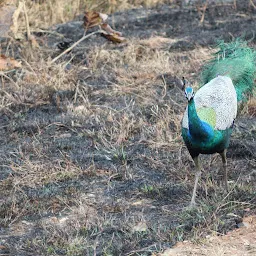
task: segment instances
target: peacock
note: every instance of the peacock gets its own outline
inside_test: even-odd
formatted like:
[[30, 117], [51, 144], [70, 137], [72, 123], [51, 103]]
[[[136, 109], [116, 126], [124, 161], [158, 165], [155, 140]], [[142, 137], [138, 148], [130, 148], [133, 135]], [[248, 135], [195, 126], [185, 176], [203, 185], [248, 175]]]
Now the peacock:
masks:
[[198, 182], [201, 174], [201, 167], [199, 157], [200, 154], [208, 154], [219, 153], [221, 157], [224, 174], [224, 183], [226, 190], [228, 190], [227, 173], [227, 161], [226, 154], [232, 132], [233, 127], [237, 114], [238, 105], [243, 102], [246, 102], [253, 89], [256, 75], [256, 51], [248, 46], [246, 42], [239, 39], [229, 43], [221, 41], [218, 46], [219, 50], [214, 55], [212, 59], [203, 67], [201, 76], [203, 85], [194, 93], [193, 88], [184, 81], [185, 87], [185, 96], [188, 102], [182, 121], [182, 136], [188, 150], [194, 162], [196, 170], [194, 187], [190, 205], [191, 207], [195, 206], [195, 202]]

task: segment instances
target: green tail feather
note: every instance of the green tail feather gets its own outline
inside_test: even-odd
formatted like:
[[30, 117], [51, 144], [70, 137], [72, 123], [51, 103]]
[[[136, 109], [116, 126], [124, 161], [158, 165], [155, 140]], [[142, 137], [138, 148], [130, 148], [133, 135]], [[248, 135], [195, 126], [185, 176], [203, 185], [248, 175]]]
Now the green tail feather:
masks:
[[252, 92], [254, 85], [254, 81], [256, 77], [256, 52], [253, 48], [248, 47], [246, 42], [239, 39], [235, 41], [230, 43], [224, 43], [224, 41], [221, 41], [218, 46], [220, 48], [218, 52], [214, 54], [214, 58], [205, 65], [201, 75], [203, 84], [205, 84], [218, 75], [224, 75], [229, 76], [232, 80], [236, 90], [237, 94], [238, 101], [245, 101]]

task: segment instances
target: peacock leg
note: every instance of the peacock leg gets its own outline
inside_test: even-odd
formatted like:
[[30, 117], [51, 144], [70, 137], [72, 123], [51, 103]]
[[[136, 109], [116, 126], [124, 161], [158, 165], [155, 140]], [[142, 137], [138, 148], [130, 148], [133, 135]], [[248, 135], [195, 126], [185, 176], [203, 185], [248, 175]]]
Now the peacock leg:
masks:
[[193, 207], [194, 207], [196, 203], [195, 202], [196, 195], [197, 189], [198, 181], [201, 175], [201, 169], [199, 161], [199, 156], [197, 156], [193, 158], [194, 164], [195, 162], [196, 171], [195, 178], [195, 182], [192, 196], [190, 206]]
[[224, 183], [226, 191], [228, 191], [227, 175], [227, 163], [226, 154], [227, 150], [225, 148], [224, 151], [220, 153], [222, 159], [224, 174]]

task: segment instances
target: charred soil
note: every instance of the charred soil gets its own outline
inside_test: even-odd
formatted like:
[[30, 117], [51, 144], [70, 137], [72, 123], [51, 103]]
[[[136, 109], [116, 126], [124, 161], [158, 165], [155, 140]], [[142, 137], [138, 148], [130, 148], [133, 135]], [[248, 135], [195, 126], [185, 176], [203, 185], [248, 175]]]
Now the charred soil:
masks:
[[222, 185], [221, 159], [217, 156], [201, 156], [205, 171], [200, 182], [197, 201], [199, 206], [194, 210], [187, 210], [194, 181], [194, 166], [180, 135], [180, 123], [186, 104], [181, 87], [180, 77], [184, 76], [196, 86], [200, 83], [200, 69], [210, 56], [218, 39], [229, 40], [238, 36], [248, 40], [252, 47], [256, 48], [255, 30], [256, 16], [253, 10], [234, 9], [231, 5], [214, 5], [207, 8], [203, 22], [199, 22], [203, 15], [194, 7], [176, 8], [164, 5], [153, 9], [136, 9], [113, 14], [110, 18], [110, 24], [127, 38], [127, 42], [115, 46], [98, 35], [92, 36], [53, 64], [48, 61], [60, 53], [57, 47], [64, 39], [69, 42], [78, 40], [85, 33], [80, 20], [54, 26], [48, 31], [35, 34], [41, 47], [35, 51], [17, 42], [1, 42], [2, 52], [23, 60], [23, 69], [1, 77], [0, 158], [0, 254], [25, 256], [32, 255], [151, 255], [173, 246], [177, 241], [189, 240], [197, 241], [212, 233], [223, 234], [238, 227], [244, 215], [252, 214], [256, 207], [256, 123], [255, 102], [253, 98], [243, 107], [237, 120], [228, 153], [228, 176], [230, 191], [226, 193]]

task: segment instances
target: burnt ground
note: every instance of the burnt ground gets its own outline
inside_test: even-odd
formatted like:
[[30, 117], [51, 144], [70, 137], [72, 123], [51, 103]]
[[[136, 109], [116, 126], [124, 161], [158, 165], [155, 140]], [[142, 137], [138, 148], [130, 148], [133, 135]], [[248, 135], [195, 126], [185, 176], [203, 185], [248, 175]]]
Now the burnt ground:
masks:
[[198, 192], [198, 208], [193, 210], [185, 209], [189, 203], [194, 180], [193, 164], [180, 136], [180, 121], [186, 104], [180, 86], [180, 77], [185, 76], [194, 83], [199, 80], [200, 68], [210, 56], [213, 47], [218, 39], [230, 40], [238, 36], [250, 41], [250, 45], [255, 47], [256, 41], [254, 34], [256, 17], [252, 10], [235, 9], [228, 5], [220, 5], [207, 8], [204, 22], [200, 23], [200, 15], [194, 7], [179, 9], [163, 6], [153, 9], [137, 9], [111, 15], [110, 24], [116, 29], [123, 32], [129, 42], [118, 45], [114, 45], [97, 35], [86, 40], [51, 67], [46, 60], [59, 54], [56, 45], [63, 41], [62, 36], [77, 41], [84, 33], [80, 20], [52, 27], [53, 34], [40, 32], [36, 34], [41, 45], [40, 52], [32, 52], [17, 43], [7, 47], [2, 41], [2, 48], [14, 53], [24, 61], [24, 70], [9, 74], [10, 80], [2, 76], [1, 87], [0, 170], [0, 255], [151, 255], [173, 246], [176, 242], [186, 239], [198, 240], [213, 232], [221, 234], [238, 227], [243, 216], [256, 210], [256, 165], [255, 158], [256, 146], [255, 105], [245, 105], [237, 120], [228, 153], [228, 175], [230, 190], [227, 194], [221, 186], [220, 158], [215, 156], [202, 156], [202, 163], [205, 169]]

